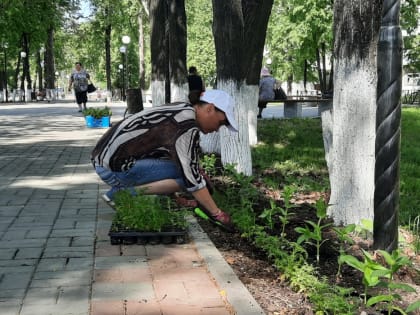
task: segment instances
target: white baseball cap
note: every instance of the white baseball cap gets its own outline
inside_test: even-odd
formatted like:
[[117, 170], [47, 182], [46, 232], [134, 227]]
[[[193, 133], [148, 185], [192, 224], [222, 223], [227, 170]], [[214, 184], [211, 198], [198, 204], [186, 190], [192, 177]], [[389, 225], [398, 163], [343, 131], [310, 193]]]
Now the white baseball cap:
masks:
[[238, 132], [238, 126], [234, 114], [234, 105], [232, 97], [227, 93], [221, 90], [212, 89], [206, 91], [200, 96], [200, 100], [209, 103], [211, 103], [220, 110], [224, 112], [229, 123], [228, 128], [234, 132]]

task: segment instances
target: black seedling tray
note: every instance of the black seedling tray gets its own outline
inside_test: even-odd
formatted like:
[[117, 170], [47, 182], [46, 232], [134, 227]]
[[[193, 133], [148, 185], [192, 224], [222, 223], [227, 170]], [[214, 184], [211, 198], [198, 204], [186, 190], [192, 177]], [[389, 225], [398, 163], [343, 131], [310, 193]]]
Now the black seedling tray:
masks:
[[127, 245], [136, 244], [143, 245], [148, 244], [152, 245], [163, 244], [170, 244], [174, 243], [179, 244], [184, 244], [187, 240], [188, 235], [186, 230], [180, 230], [178, 231], [147, 232], [127, 231], [109, 232], [110, 240], [112, 245], [118, 245], [122, 244]]

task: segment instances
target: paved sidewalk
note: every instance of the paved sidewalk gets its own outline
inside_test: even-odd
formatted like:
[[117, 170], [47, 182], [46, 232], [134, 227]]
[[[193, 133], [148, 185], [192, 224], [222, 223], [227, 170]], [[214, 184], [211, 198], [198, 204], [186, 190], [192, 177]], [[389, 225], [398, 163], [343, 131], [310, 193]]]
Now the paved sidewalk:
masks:
[[[194, 219], [191, 216], [190, 241], [182, 245], [110, 245], [108, 233], [114, 211], [98, 197], [107, 189], [94, 172], [89, 160], [90, 151], [97, 140], [107, 129], [87, 129], [84, 120], [75, 103], [62, 101], [55, 103], [0, 104], [0, 315], [132, 315], [136, 314], [159, 315], [195, 315], [199, 314], [216, 315], [232, 314], [247, 315], [263, 314], [262, 310], [234, 274]], [[124, 103], [112, 103], [113, 114], [112, 121], [117, 121], [122, 117], [125, 107]], [[102, 106], [106, 104], [90, 102], [89, 106]]]

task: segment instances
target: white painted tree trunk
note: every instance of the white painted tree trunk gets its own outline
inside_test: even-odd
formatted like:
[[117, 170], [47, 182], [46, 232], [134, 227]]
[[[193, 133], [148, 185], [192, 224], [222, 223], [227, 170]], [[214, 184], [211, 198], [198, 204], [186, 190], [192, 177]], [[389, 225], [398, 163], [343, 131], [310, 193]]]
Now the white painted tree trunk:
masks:
[[165, 81], [159, 81], [155, 80], [151, 82], [152, 100], [152, 105], [153, 107], [162, 106], [165, 102]]
[[188, 83], [180, 84], [182, 85], [172, 82], [171, 83], [171, 102], [188, 102]]
[[375, 160], [375, 131], [376, 109], [376, 63], [365, 60], [350, 60], [345, 59], [337, 61], [335, 73], [332, 125], [332, 148], [326, 151], [330, 174], [331, 190], [330, 205], [327, 212], [334, 220], [336, 224], [343, 224], [360, 223], [360, 218], [373, 219], [374, 176]]
[[244, 82], [240, 83], [230, 80], [222, 80], [218, 82], [218, 88], [227, 92], [233, 97], [235, 105], [235, 117], [237, 121], [239, 132], [233, 132], [224, 127], [219, 130], [221, 138], [221, 156], [223, 165], [230, 164], [234, 164], [236, 171], [245, 175], [252, 175], [252, 162], [249, 138], [248, 113], [252, 112], [251, 103], [249, 100], [250, 95], [246, 95], [247, 89]]
[[215, 153], [220, 155], [221, 153], [220, 135], [219, 132], [212, 132], [214, 133], [205, 134], [201, 133], [200, 136], [200, 144], [201, 150], [205, 153], [209, 154], [211, 153]]
[[239, 85], [233, 81], [218, 82], [218, 88], [227, 92], [233, 97], [236, 111], [235, 110], [236, 119], [238, 123], [239, 133], [232, 132], [228, 129], [223, 127], [217, 132], [205, 135], [203, 133], [200, 138], [200, 144], [204, 153], [220, 153], [223, 165], [230, 164], [234, 164], [237, 171], [246, 175], [252, 175], [252, 163], [250, 146], [251, 142], [254, 146], [257, 142], [257, 114], [258, 86], [242, 84], [239, 90], [235, 87]]
[[14, 88], [12, 92], [12, 96], [11, 99], [12, 97], [12, 102], [16, 102], [16, 98], [18, 97], [18, 91], [15, 89]]
[[333, 142], [333, 108], [321, 112], [322, 130], [323, 139], [325, 155], [325, 159], [327, 164], [327, 168], [330, 170], [332, 169], [330, 162], [331, 159], [330, 154], [332, 148]]
[[241, 89], [241, 94], [243, 99], [242, 101], [248, 103], [248, 108], [247, 112], [248, 122], [249, 143], [252, 147], [258, 143], [257, 130], [257, 121], [258, 107], [259, 85], [244, 85]]

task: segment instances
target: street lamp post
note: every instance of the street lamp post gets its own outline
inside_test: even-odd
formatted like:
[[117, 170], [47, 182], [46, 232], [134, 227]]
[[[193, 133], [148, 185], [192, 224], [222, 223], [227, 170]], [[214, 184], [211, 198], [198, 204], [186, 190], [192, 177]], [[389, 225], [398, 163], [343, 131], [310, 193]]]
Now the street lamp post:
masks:
[[23, 67], [21, 79], [21, 93], [23, 93], [22, 97], [23, 95], [22, 101], [25, 102], [26, 102], [25, 89], [24, 83], [25, 75], [25, 62], [22, 60], [27, 56], [25, 51], [21, 51], [20, 54], [22, 61]]
[[122, 40], [123, 46], [120, 47], [120, 51], [123, 55], [124, 59], [123, 58], [124, 67], [123, 71], [124, 85], [124, 102], [126, 99], [126, 93], [129, 86], [128, 64], [127, 59], [128, 61], [128, 45], [131, 41], [131, 39], [128, 35], [124, 35], [123, 37], [122, 35]]
[[126, 97], [125, 92], [126, 88], [125, 79], [126, 69], [126, 65], [125, 58], [127, 49], [125, 45], [124, 45], [120, 47], [120, 51], [122, 55], [123, 62], [124, 63], [119, 66], [123, 66], [119, 68], [122, 69], [123, 77], [123, 88], [122, 90], [123, 94], [122, 97], [124, 102]]
[[121, 64], [119, 66], [119, 71], [122, 72], [122, 86], [121, 93], [122, 91], [121, 96], [122, 100], [125, 101], [125, 71], [124, 66], [125, 65]]

